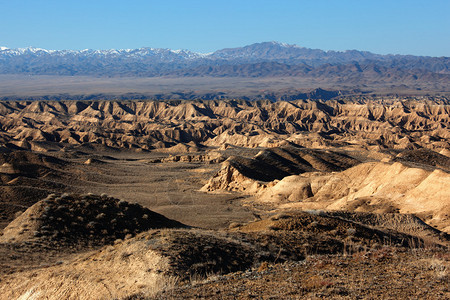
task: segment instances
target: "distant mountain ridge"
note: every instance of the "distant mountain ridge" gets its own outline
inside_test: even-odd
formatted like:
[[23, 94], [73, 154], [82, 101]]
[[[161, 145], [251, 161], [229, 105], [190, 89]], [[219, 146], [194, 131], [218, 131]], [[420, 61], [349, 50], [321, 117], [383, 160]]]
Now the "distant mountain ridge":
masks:
[[82, 75], [115, 77], [122, 76], [157, 77], [165, 76], [186, 77], [204, 76], [221, 77], [272, 77], [295, 76], [332, 81], [341, 84], [361, 85], [369, 83], [388, 82], [394, 80], [398, 82], [415, 82], [435, 84], [446, 87], [450, 82], [450, 57], [436, 57], [405, 55], [382, 55], [364, 51], [353, 50], [343, 51], [326, 51], [275, 42], [264, 42], [237, 48], [228, 48], [205, 54], [184, 50], [176, 50], [156, 48], [148, 48], [113, 50], [49, 50], [38, 48], [26, 48], [12, 49], [0, 47], [0, 74], [57, 75], [66, 75], [73, 76]]

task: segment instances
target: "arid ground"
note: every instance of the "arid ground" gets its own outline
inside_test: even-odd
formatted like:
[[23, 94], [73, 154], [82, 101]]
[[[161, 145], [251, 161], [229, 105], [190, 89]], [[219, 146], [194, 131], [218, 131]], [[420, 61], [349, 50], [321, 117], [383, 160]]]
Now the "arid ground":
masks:
[[450, 169], [450, 100], [443, 96], [383, 97], [358, 96], [326, 101], [304, 100], [285, 102], [231, 100], [201, 101], [0, 101], [0, 299], [6, 299], [296, 299], [332, 298], [337, 299], [449, 299]]

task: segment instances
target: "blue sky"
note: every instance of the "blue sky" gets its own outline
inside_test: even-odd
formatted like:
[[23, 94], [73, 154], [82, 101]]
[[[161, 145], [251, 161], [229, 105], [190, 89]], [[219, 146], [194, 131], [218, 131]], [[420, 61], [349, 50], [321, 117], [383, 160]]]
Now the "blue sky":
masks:
[[350, 49], [365, 50], [377, 53], [407, 54], [437, 56], [450, 56], [450, 0], [407, 1], [399, 0], [358, 0], [313, 0], [307, 1], [295, 0], [239, 0], [216, 1], [196, 0], [168, 0], [154, 1], [130, 0], [126, 1], [80, 0], [75, 1], [67, 0], [0, 0], [0, 45], [12, 48], [32, 46], [50, 49], [102, 49], [151, 47], [158, 48], [187, 49], [200, 52], [209, 52], [228, 47], [236, 47], [264, 41], [276, 41], [325, 50], [345, 50]]

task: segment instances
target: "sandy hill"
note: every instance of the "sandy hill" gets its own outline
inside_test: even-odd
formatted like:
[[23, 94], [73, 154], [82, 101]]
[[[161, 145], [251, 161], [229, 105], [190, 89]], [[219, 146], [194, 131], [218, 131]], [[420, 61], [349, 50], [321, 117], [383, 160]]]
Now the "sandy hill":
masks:
[[225, 273], [233, 271], [244, 270], [252, 266], [257, 260], [258, 255], [256, 247], [214, 232], [191, 230], [152, 230], [132, 238], [101, 249], [89, 255], [85, 255], [75, 261], [53, 266], [37, 273], [34, 279], [29, 278], [30, 272], [18, 273], [8, 276], [0, 287], [0, 293], [3, 298], [32, 297], [36, 299], [54, 299], [61, 298], [92, 299], [121, 298], [135, 294], [151, 295], [160, 290], [170, 288], [178, 284], [182, 284], [198, 278], [202, 278], [207, 274], [220, 272]]
[[438, 169], [430, 170], [407, 166], [400, 163], [381, 163], [364, 163], [338, 173], [330, 174], [307, 174], [290, 176], [258, 190], [259, 198], [262, 202], [275, 204], [282, 207], [323, 208], [334, 210], [365, 211], [383, 213], [395, 212], [416, 214], [422, 218], [428, 223], [444, 231], [449, 232], [450, 212], [449, 200], [450, 190], [450, 173]]
[[393, 230], [416, 236], [427, 237], [431, 237], [437, 240], [439, 240], [445, 243], [450, 241], [450, 235], [444, 232], [440, 231], [424, 222], [419, 218], [412, 214], [386, 213], [379, 214], [375, 213], [342, 211], [311, 211], [316, 212], [322, 215], [330, 216], [343, 219], [373, 227]]
[[[450, 119], [448, 103], [431, 97], [427, 99], [371, 99], [319, 101], [301, 100], [289, 102], [251, 101], [235, 100], [211, 101], [4, 101], [0, 102], [0, 127], [5, 129], [0, 133], [0, 141], [3, 145], [41, 151], [59, 149], [64, 145], [76, 145], [93, 144], [116, 148], [144, 149], [143, 150], [166, 148], [182, 143], [182, 146], [176, 147], [172, 151], [195, 151], [198, 144], [219, 147], [226, 144], [249, 147], [272, 147], [286, 139], [307, 147], [336, 146], [356, 144], [366, 148], [374, 146], [403, 149], [414, 149], [422, 147], [433, 149], [442, 149], [449, 148], [448, 140]], [[196, 144], [186, 147], [191, 141]]]
[[[392, 231], [381, 230], [367, 225], [361, 222], [355, 222], [351, 217], [345, 218], [321, 211], [313, 210], [308, 211], [294, 212], [285, 212], [274, 215], [268, 218], [248, 223], [233, 229], [233, 231], [244, 232], [263, 240], [277, 241], [276, 244], [283, 244], [284, 254], [293, 255], [300, 253], [334, 253], [342, 252], [346, 247], [350, 248], [355, 245], [357, 249], [364, 246], [371, 247], [375, 244], [379, 245], [386, 244], [388, 239], [395, 244], [406, 246], [410, 246], [420, 240], [411, 235], [392, 230]], [[354, 250], [348, 249], [351, 253]]]
[[343, 210], [361, 212], [416, 214], [429, 224], [449, 233], [450, 219], [450, 189], [449, 158], [433, 151], [425, 149], [404, 151], [394, 156], [392, 162], [370, 162], [360, 163], [347, 155], [326, 150], [314, 150], [302, 148], [282, 147], [264, 150], [253, 158], [231, 157], [222, 164], [222, 168], [202, 187], [202, 191], [211, 192], [218, 192], [222, 190], [237, 191], [256, 196], [258, 203], [285, 209], [289, 208]]
[[162, 228], [185, 227], [184, 225], [176, 221], [168, 219], [163, 216], [143, 207], [138, 204], [133, 204], [106, 196], [64, 194], [60, 196], [51, 195], [33, 205], [6, 227], [0, 237], [0, 242], [5, 243], [38, 242], [58, 246], [74, 245], [78, 247], [89, 245], [102, 245], [110, 243], [117, 239], [122, 239], [128, 235], [132, 236], [140, 232], [154, 228]]
[[279, 214], [267, 219], [246, 224], [236, 227], [230, 232], [221, 232], [196, 229], [173, 229], [151, 230], [100, 249], [37, 271], [18, 272], [5, 277], [0, 288], [1, 295], [6, 298], [31, 297], [38, 299], [77, 298], [77, 299], [138, 297], [149, 297], [162, 290], [168, 289], [198, 280], [209, 274], [226, 274], [231, 272], [247, 270], [254, 266], [258, 267], [265, 262], [275, 262], [302, 261], [307, 254], [322, 254], [353, 253], [366, 249], [380, 249], [383, 245], [388, 244], [400, 249], [423, 246], [423, 240], [401, 233], [370, 228], [360, 224], [330, 216], [313, 213], [297, 212], [298, 213]]
[[73, 169], [74, 164], [64, 160], [56, 158], [52, 156], [25, 151], [12, 150], [8, 149], [7, 151], [0, 153], [0, 218], [0, 228], [2, 228], [12, 220], [15, 213], [23, 211], [30, 206], [39, 200], [44, 198], [49, 194], [55, 192], [62, 192], [70, 189], [70, 183], [75, 181], [74, 174], [68, 171]]
[[268, 182], [282, 179], [287, 176], [309, 172], [328, 172], [341, 171], [351, 167], [359, 163], [359, 161], [345, 154], [327, 150], [318, 150], [308, 149], [291, 145], [278, 147], [268, 149], [261, 151], [255, 156], [250, 158], [235, 156], [229, 158], [223, 163], [220, 171], [210, 179], [208, 183], [202, 187], [202, 191], [227, 190], [244, 190], [249, 188], [259, 181]]

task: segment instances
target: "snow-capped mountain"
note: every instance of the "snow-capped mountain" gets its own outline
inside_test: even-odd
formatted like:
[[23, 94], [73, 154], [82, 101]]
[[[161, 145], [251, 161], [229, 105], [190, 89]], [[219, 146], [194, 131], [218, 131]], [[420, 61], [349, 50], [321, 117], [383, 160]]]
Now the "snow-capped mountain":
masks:
[[5, 47], [0, 47], [0, 57], [27, 55], [35, 56], [42, 55], [48, 55], [64, 57], [65, 56], [85, 56], [108, 57], [121, 56], [127, 58], [152, 56], [157, 57], [163, 60], [168, 57], [176, 58], [194, 59], [203, 57], [203, 55], [186, 50], [176, 50], [157, 48], [122, 49], [96, 50], [86, 49], [78, 51], [74, 50], [48, 50], [40, 48], [36, 48], [32, 47], [12, 49]]
[[440, 74], [450, 74], [450, 57], [428, 57], [397, 55], [379, 55], [364, 51], [351, 50], [342, 52], [338, 51], [326, 51], [275, 42], [265, 42], [237, 48], [229, 48], [206, 54], [198, 53], [187, 50], [177, 50], [154, 48], [95, 50], [87, 49], [78, 51], [74, 50], [49, 50], [33, 47], [13, 49], [5, 47], [0, 47], [0, 74], [92, 75], [99, 76], [210, 76], [302, 76], [311, 75], [316, 73], [320, 75], [338, 73], [343, 70], [359, 72], [370, 69], [372, 73], [382, 72], [404, 72], [413, 70], [422, 72]]

